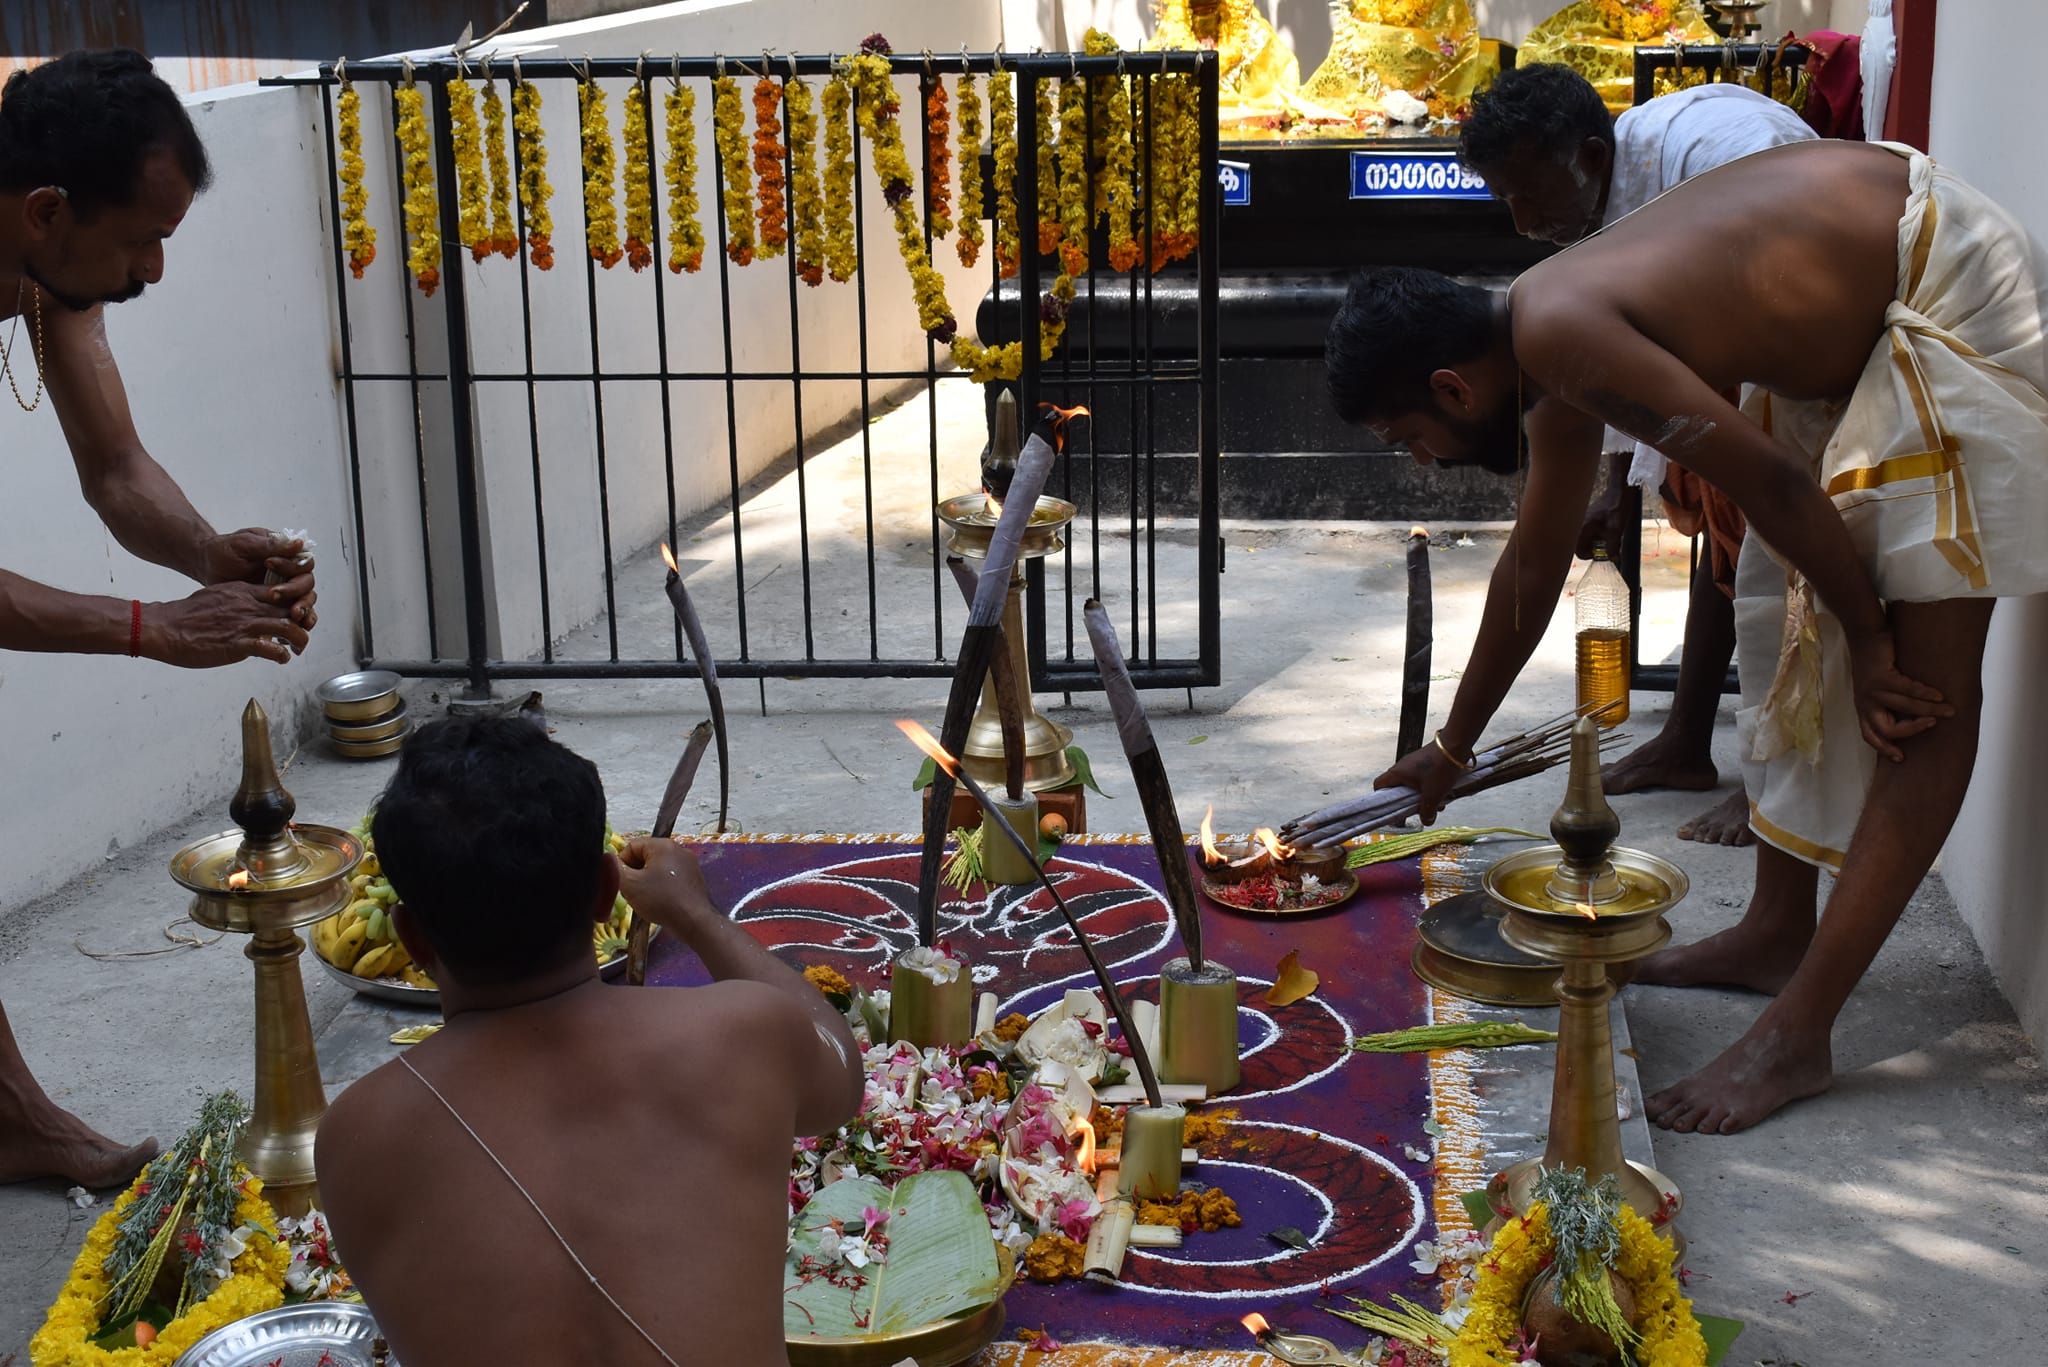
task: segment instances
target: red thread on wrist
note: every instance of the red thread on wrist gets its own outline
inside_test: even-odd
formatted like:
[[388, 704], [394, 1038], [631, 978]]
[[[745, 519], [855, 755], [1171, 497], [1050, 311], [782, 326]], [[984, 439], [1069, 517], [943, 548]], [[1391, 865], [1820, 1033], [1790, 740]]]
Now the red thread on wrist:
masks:
[[131, 618], [128, 654], [132, 657], [139, 657], [141, 652], [142, 623], [143, 613], [142, 602], [138, 600], [131, 600]]

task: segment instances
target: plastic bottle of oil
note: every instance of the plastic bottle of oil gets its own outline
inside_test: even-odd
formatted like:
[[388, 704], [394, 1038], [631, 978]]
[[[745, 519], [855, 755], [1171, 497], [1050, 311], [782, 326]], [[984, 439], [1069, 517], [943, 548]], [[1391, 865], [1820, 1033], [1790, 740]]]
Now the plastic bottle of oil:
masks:
[[1596, 545], [1591, 563], [1576, 584], [1574, 594], [1577, 696], [1580, 707], [1616, 702], [1596, 718], [1602, 727], [1611, 727], [1626, 720], [1629, 714], [1629, 590], [1617, 567], [1610, 560], [1605, 546]]

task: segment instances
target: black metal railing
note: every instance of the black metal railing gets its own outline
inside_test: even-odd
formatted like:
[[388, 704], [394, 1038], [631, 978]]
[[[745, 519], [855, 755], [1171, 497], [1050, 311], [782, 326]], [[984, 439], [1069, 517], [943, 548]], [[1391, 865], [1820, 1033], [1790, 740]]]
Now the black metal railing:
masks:
[[[417, 300], [400, 229], [375, 279], [349, 280], [337, 197], [336, 70], [267, 82], [322, 86], [339, 336], [338, 359], [353, 511], [364, 664], [415, 677], [459, 678], [478, 696], [496, 679], [693, 677], [699, 670], [664, 616], [659, 647], [621, 636], [620, 569], [649, 544], [615, 545], [614, 499], [653, 496], [616, 470], [607, 442], [606, 395], [622, 386], [657, 386], [667, 542], [678, 546], [694, 515], [728, 520], [732, 575], [731, 638], [714, 641], [720, 675], [731, 678], [937, 677], [951, 674], [945, 616], [952, 605], [938, 516], [930, 514], [930, 655], [901, 650], [878, 595], [872, 423], [890, 398], [922, 391], [932, 505], [940, 490], [938, 386], [971, 383], [927, 337], [922, 368], [871, 364], [867, 262], [855, 275], [856, 363], [806, 368], [796, 252], [787, 250], [788, 366], [749, 365], [736, 351], [721, 158], [699, 158], [707, 266], [716, 265], [722, 364], [712, 368], [674, 365], [661, 261], [653, 267], [654, 364], [606, 369], [597, 266], [567, 223], [580, 215], [579, 179], [568, 156], [555, 157], [561, 263], [584, 258], [588, 367], [543, 364], [536, 350], [535, 269], [523, 244], [518, 258], [519, 364], [510, 367], [475, 364], [469, 291], [478, 268], [463, 259], [448, 81], [500, 84], [508, 107], [515, 71], [447, 58], [347, 64], [350, 83], [389, 86], [393, 99], [392, 204], [403, 198], [394, 103], [407, 80], [431, 92], [442, 255], [440, 300]], [[989, 232], [990, 283], [980, 339], [1023, 342], [1017, 393], [1026, 414], [1042, 399], [1085, 403], [1112, 387], [1130, 458], [1129, 486], [1114, 512], [1098, 488], [1077, 490], [1070, 470], [1060, 491], [1080, 506], [1060, 567], [1064, 648], [1050, 650], [1044, 561], [1029, 565], [1027, 631], [1035, 687], [1074, 691], [1100, 686], [1090, 650], [1074, 636], [1075, 590], [1104, 593], [1104, 534], [1129, 540], [1113, 597], [1128, 597], [1131, 674], [1140, 687], [1205, 687], [1221, 681], [1217, 288], [1220, 191], [1216, 181], [1218, 69], [1214, 53], [1177, 52], [1105, 57], [1035, 54], [896, 55], [893, 74], [917, 78], [921, 95], [940, 77], [1007, 72], [1017, 80], [1017, 214], [1024, 248], [1014, 279], [1002, 276]], [[1045, 266], [1032, 239], [1038, 215], [1036, 88], [1046, 80], [1116, 77], [1134, 125], [1150, 131], [1156, 81], [1192, 76], [1199, 118], [1200, 240], [1190, 268], [1199, 304], [1192, 342], [1157, 345], [1150, 272], [1104, 273], [1099, 242], [1067, 337], [1049, 368], [1038, 357]], [[838, 653], [819, 642], [804, 384], [824, 381], [856, 385], [863, 505], [866, 640]], [[759, 524], [743, 525], [742, 388], [787, 385], [794, 446], [773, 472], [793, 472], [803, 634], [801, 653], [758, 651], [748, 609], [747, 547]], [[589, 396], [605, 644], [598, 658], [575, 657], [558, 646], [568, 628], [552, 610], [549, 504], [542, 431], [547, 395], [583, 389]], [[493, 612], [504, 640], [511, 606], [493, 597], [486, 568], [478, 404], [505, 387], [523, 391], [538, 607], [537, 658], [502, 658], [491, 649]], [[426, 654], [417, 657], [378, 648], [379, 538], [402, 535], [366, 519], [364, 444], [372, 406], [398, 404], [410, 429]], [[515, 79], [573, 91], [578, 80], [636, 81], [655, 127], [661, 118], [656, 81], [706, 81], [715, 76], [828, 77], [837, 69], [833, 55], [532, 60], [519, 63]], [[1195, 578], [1158, 572], [1159, 538], [1151, 487], [1158, 433], [1155, 395], [1191, 391], [1200, 487]], [[675, 385], [722, 388], [726, 466], [722, 502], [702, 510], [679, 505]], [[403, 363], [364, 364], [363, 308], [351, 319], [351, 295], [394, 283], [403, 292]], [[447, 642], [448, 566], [436, 562], [434, 526], [452, 510], [458, 535], [461, 642]], [[866, 138], [852, 118], [855, 231], [877, 199], [865, 184]], [[1121, 293], [1129, 316], [1121, 346], [1099, 344], [1096, 303]], [[925, 146], [925, 242], [931, 248], [928, 116], [921, 98], [915, 122], [904, 103], [903, 135]], [[660, 256], [666, 206], [657, 167], [652, 242]], [[1151, 196], [1138, 203], [1137, 241], [1150, 240]], [[422, 330], [445, 327], [445, 359], [435, 360]], [[1161, 604], [1183, 624], [1162, 650]], [[1150, 184], [1151, 138], [1142, 142], [1139, 185]], [[698, 126], [709, 124], [712, 100], [699, 98]], [[1195, 640], [1185, 647], [1185, 608], [1192, 608]], [[1089, 159], [1089, 202], [1103, 169]], [[1075, 563], [1075, 542], [1091, 548], [1087, 567]], [[407, 601], [405, 586], [385, 586], [381, 596]]]

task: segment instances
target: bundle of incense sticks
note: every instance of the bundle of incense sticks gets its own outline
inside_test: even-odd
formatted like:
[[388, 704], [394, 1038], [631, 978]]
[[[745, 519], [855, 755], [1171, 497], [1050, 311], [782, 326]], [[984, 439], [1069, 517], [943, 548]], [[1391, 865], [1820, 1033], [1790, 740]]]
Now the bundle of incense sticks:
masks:
[[[1475, 754], [1473, 768], [1453, 783], [1445, 802], [1540, 773], [1570, 759], [1571, 729], [1580, 716], [1604, 711], [1607, 704], [1582, 711], [1577, 709]], [[1414, 789], [1403, 786], [1376, 790], [1356, 799], [1329, 806], [1289, 822], [1279, 835], [1289, 845], [1313, 846], [1337, 844], [1377, 829], [1402, 822], [1419, 811], [1418, 796]], [[1609, 731], [1601, 736], [1602, 747], [1621, 742], [1625, 737]]]

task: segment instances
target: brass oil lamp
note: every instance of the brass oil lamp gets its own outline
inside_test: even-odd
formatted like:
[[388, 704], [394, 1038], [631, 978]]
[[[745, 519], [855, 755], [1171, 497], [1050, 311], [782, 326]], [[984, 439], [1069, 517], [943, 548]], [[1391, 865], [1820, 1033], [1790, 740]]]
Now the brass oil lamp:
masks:
[[[1040, 495], [1019, 549], [1002, 615], [1008, 657], [993, 667], [1010, 669], [1022, 707], [1026, 788], [1035, 793], [1073, 785], [1076, 774], [1066, 753], [1072, 741], [1072, 730], [1039, 714], [1032, 701], [1023, 622], [1022, 597], [1026, 581], [1025, 561], [1051, 555], [1065, 548], [1064, 533], [1077, 511], [1075, 503], [1049, 495]], [[947, 528], [947, 546], [954, 554], [973, 559], [985, 558], [1021, 447], [1016, 399], [1007, 388], [999, 396], [993, 434], [983, 462], [984, 489], [943, 500], [936, 511]], [[1001, 723], [992, 679], [986, 680], [961, 756], [963, 766], [984, 786], [995, 790], [1005, 783], [1005, 763]]]
[[1663, 914], [1685, 897], [1690, 883], [1680, 868], [1654, 855], [1615, 846], [1621, 827], [1599, 784], [1599, 731], [1590, 717], [1574, 726], [1568, 792], [1550, 821], [1554, 844], [1526, 850], [1495, 863], [1483, 877], [1484, 891], [1501, 908], [1500, 935], [1511, 947], [1562, 966], [1555, 990], [1561, 1009], [1546, 1153], [1496, 1174], [1487, 1188], [1491, 1207], [1502, 1216], [1522, 1216], [1533, 1202], [1533, 1186], [1545, 1168], [1583, 1168], [1592, 1183], [1609, 1174], [1617, 1179], [1624, 1202], [1661, 1227], [1677, 1217], [1681, 1198], [1675, 1183], [1655, 1170], [1622, 1157], [1609, 1007], [1616, 990], [1609, 970], [1661, 948], [1672, 936]]
[[326, 1104], [298, 960], [306, 945], [294, 931], [342, 910], [350, 899], [347, 880], [364, 854], [360, 840], [334, 827], [292, 823], [296, 802], [282, 784], [274, 760], [265, 710], [252, 698], [242, 717], [243, 774], [228, 811], [239, 829], [208, 836], [181, 849], [170, 861], [170, 875], [192, 894], [190, 918], [209, 929], [250, 935], [245, 953], [255, 967], [254, 1110], [237, 1147], [240, 1158], [265, 1185], [265, 1196], [281, 1214], [298, 1216], [318, 1203], [313, 1144]]

